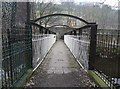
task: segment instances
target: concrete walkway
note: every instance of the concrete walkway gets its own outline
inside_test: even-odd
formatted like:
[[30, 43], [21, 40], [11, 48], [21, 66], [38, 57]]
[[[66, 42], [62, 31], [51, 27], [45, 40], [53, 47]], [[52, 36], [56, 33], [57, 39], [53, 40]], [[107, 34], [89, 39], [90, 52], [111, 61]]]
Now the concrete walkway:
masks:
[[26, 85], [27, 89], [29, 87], [91, 87], [95, 86], [95, 83], [90, 80], [86, 73], [78, 64], [75, 60], [75, 59], [71, 53], [62, 40], [58, 40], [60, 41], [57, 41], [49, 52], [41, 66], [38, 68], [31, 79]]

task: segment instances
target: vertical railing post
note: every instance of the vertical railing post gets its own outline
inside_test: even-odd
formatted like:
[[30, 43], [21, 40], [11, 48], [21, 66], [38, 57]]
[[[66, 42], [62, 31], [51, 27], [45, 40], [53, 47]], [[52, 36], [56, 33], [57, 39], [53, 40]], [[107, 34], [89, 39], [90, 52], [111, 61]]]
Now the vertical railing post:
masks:
[[30, 44], [31, 42], [30, 47], [31, 45], [30, 49], [31, 47], [30, 54], [30, 68], [33, 68], [33, 64], [32, 59], [33, 61], [32, 49], [32, 25], [30, 24], [29, 23], [30, 27]]
[[13, 72], [14, 67], [14, 63], [13, 65], [14, 60], [11, 55], [12, 55], [13, 50], [11, 49], [13, 49], [12, 45], [14, 42], [13, 32], [15, 23], [16, 7], [17, 3], [15, 2], [12, 3], [12, 7], [11, 20], [11, 25], [10, 23], [11, 28], [9, 29], [7, 29], [8, 38], [8, 42], [9, 48], [8, 47], [9, 51], [9, 59], [10, 65], [9, 63], [10, 67], [10, 81], [12, 86], [14, 82], [14, 75], [13, 77], [14, 71]]
[[[11, 63], [7, 65], [10, 66], [10, 80], [12, 86], [13, 83], [13, 65], [12, 61], [13, 61], [10, 55], [11, 55], [11, 42], [10, 31], [11, 30], [7, 29], [8, 41], [8, 45], [9, 49], [8, 47], [9, 51], [9, 63]], [[5, 59], [4, 58], [4, 60], [5, 60]]]
[[[29, 44], [30, 45], [30, 47], [26, 53], [28, 53], [26, 54], [27, 57], [26, 57], [26, 67], [27, 67], [27, 69], [29, 69], [32, 68], [32, 28], [30, 23], [30, 3], [29, 2], [27, 2], [27, 24], [26, 24], [26, 35], [27, 35], [26, 45], [28, 45]], [[29, 41], [28, 41], [29, 40]], [[28, 43], [29, 42], [29, 43]]]
[[[0, 73], [2, 73], [2, 18], [0, 18]], [[2, 74], [0, 77], [0, 89], [2, 88], [2, 81], [1, 83], [2, 79]], [[0, 2], [0, 11], [2, 11], [2, 2]], [[4, 12], [1, 12], [0, 15], [0, 17], [2, 17], [2, 13]]]
[[91, 24], [90, 37], [90, 46], [89, 50], [90, 48], [89, 53], [89, 69], [91, 70], [95, 68], [93, 67], [94, 65], [96, 54], [96, 47], [97, 33], [97, 24], [93, 23], [95, 24]]
[[79, 29], [79, 41], [81, 39], [82, 31], [82, 29]]
[[75, 37], [77, 34], [76, 30], [75, 29], [74, 32], [73, 30]]

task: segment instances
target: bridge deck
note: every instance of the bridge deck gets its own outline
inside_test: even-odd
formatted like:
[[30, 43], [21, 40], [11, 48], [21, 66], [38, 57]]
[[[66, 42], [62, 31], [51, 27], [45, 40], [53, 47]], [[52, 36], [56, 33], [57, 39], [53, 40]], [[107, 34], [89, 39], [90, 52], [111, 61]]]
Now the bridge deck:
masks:
[[92, 81], [90, 79], [87, 75], [85, 71], [81, 68], [75, 60], [75, 59], [71, 53], [62, 40], [58, 40], [60, 41], [57, 41], [49, 52], [41, 66], [37, 69], [33, 75], [33, 76], [30, 81], [26, 84], [26, 87], [32, 87], [30, 86], [35, 87], [90, 87], [95, 86], [95, 83]]

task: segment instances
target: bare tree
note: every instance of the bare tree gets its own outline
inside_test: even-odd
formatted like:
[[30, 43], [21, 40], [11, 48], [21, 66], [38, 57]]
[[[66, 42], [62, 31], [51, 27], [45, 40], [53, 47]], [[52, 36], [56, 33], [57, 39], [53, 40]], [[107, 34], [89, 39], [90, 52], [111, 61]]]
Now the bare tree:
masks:
[[[51, 3], [53, 2], [48, 2], [46, 3], [42, 1], [40, 2], [38, 2], [34, 4], [34, 7], [35, 11], [33, 13], [36, 15], [34, 17], [36, 18], [41, 17], [45, 15], [56, 13], [57, 13], [61, 10], [57, 11], [58, 9], [57, 7], [56, 9], [56, 4]], [[52, 21], [52, 23], [56, 21], [58, 19], [56, 18], [55, 18], [50, 17], [46, 18], [42, 20], [41, 20], [37, 22], [41, 25], [44, 25], [46, 28], [49, 22], [50, 24]]]

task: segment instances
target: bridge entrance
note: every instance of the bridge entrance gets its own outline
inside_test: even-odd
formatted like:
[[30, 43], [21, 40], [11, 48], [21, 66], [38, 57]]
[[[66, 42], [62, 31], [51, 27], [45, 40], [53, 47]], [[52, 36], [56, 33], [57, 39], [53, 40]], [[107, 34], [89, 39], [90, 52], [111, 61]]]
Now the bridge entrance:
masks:
[[[65, 16], [77, 19], [85, 23], [86, 25], [82, 27], [75, 29], [74, 27], [74, 29], [70, 31], [65, 33], [64, 31], [63, 36], [66, 34], [66, 35], [69, 34], [67, 35], [72, 35], [73, 36], [78, 34], [79, 37], [80, 32], [80, 30], [82, 35], [82, 30], [84, 33], [83, 29], [85, 29], [85, 31], [88, 37], [85, 38], [88, 38], [89, 43], [90, 44], [86, 46], [88, 46], [91, 47], [86, 50], [90, 49], [90, 51], [84, 54], [86, 54], [87, 56], [85, 57], [90, 59], [85, 59], [90, 61], [88, 62], [89, 61], [84, 62], [88, 64], [84, 64], [83, 62], [84, 68], [86, 66], [87, 69], [92, 69], [92, 66], [90, 66], [91, 65], [95, 64], [94, 63], [95, 57], [94, 59], [95, 56], [93, 55], [97, 53], [95, 53], [96, 49], [96, 40], [97, 28], [97, 24], [95, 23], [91, 23], [90, 21], [90, 23], [81, 18], [79, 18], [79, 17], [67, 14], [51, 14], [49, 15], [43, 16], [34, 20], [31, 20], [31, 25], [38, 26], [38, 27], [42, 27], [42, 26], [38, 25], [40, 24], [35, 23], [40, 20], [48, 17], [59, 16]], [[45, 28], [43, 26], [44, 30], [45, 29], [47, 28]], [[89, 53], [91, 55], [88, 56]], [[57, 34], [58, 36], [60, 35], [58, 34]], [[66, 38], [65, 41], [66, 43]], [[68, 45], [67, 42], [66, 44]], [[87, 66], [89, 65], [89, 67]]]

